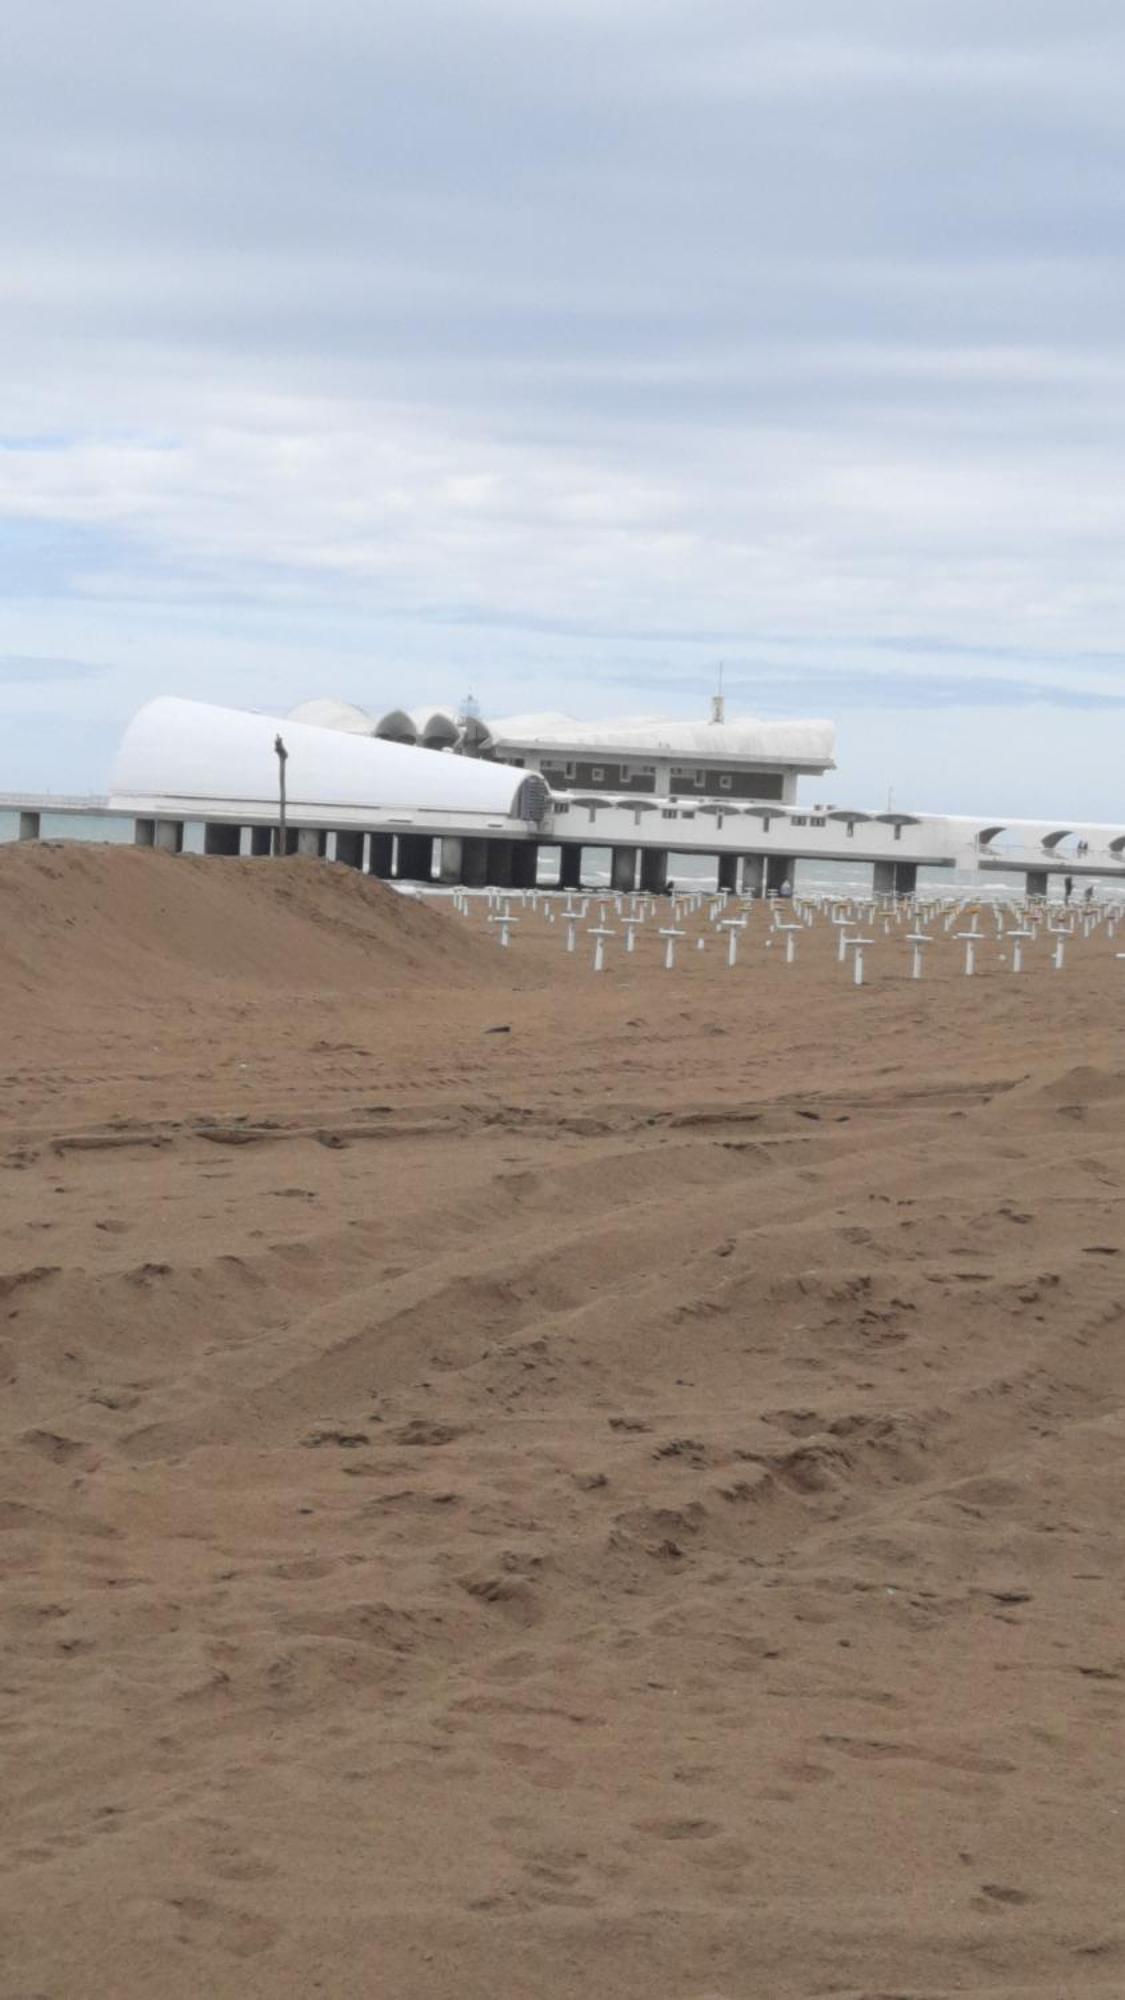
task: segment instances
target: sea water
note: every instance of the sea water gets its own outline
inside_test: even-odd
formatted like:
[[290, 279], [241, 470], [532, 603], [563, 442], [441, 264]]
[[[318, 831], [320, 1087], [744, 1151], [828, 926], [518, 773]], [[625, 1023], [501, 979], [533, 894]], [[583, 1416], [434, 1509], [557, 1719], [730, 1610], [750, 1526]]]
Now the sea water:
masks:
[[[40, 840], [68, 840], [109, 844], [132, 844], [134, 839], [134, 818], [132, 814], [84, 813], [71, 810], [52, 813], [48, 807], [36, 808], [40, 814]], [[0, 808], [0, 843], [18, 840], [20, 816], [18, 809]], [[189, 822], [184, 826], [184, 847], [186, 851], [203, 853], [203, 822]]]

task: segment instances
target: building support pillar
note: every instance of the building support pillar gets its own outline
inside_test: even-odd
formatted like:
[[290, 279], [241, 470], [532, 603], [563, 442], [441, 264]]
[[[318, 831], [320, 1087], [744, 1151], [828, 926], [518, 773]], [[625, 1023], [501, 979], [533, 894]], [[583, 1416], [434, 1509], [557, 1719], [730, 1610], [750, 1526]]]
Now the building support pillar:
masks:
[[368, 872], [380, 879], [387, 880], [392, 878], [394, 871], [394, 852], [395, 836], [388, 832], [374, 831], [369, 835]]
[[892, 896], [897, 897], [914, 895], [917, 885], [917, 863], [889, 860], [875, 861], [873, 868], [873, 888], [876, 896]]
[[534, 841], [512, 842], [512, 853], [513, 863], [512, 876], [513, 886], [524, 889], [536, 888], [538, 877], [539, 843]]
[[1044, 869], [1026, 870], [1025, 883], [1025, 893], [1028, 898], [1047, 898], [1049, 891], [1049, 880], [1048, 871]]
[[434, 840], [433, 835], [399, 834], [397, 838], [398, 848], [395, 874], [397, 879], [425, 882], [431, 881], [433, 876]]
[[634, 846], [614, 846], [611, 851], [611, 888], [616, 893], [631, 894], [636, 886], [638, 851]]
[[362, 870], [364, 863], [364, 848], [365, 836], [362, 831], [349, 829], [337, 831], [335, 837], [335, 861]]
[[509, 841], [489, 839], [485, 842], [486, 850], [486, 865], [485, 880], [488, 885], [501, 888], [512, 888], [514, 869], [513, 843]]
[[[221, 822], [206, 822], [204, 829], [204, 854], [231, 857], [237, 857], [241, 850], [241, 827], [237, 824]], [[152, 829], [152, 838], [144, 844], [156, 845], [156, 822], [150, 822]]]
[[296, 830], [297, 835], [295, 851], [299, 857], [319, 859], [325, 858], [327, 845], [327, 833], [323, 829], [303, 827]]
[[669, 858], [667, 850], [652, 848], [643, 848], [640, 853], [640, 889], [648, 894], [662, 894], [667, 886]]
[[559, 888], [569, 891], [580, 891], [582, 884], [582, 848], [579, 843], [570, 842], [560, 844]]
[[41, 816], [38, 810], [21, 810], [19, 814], [18, 837], [19, 841], [36, 841], [40, 838], [41, 824]]
[[749, 854], [742, 857], [742, 879], [741, 894], [745, 897], [760, 899], [764, 894], [766, 858], [763, 854]]
[[153, 846], [160, 851], [173, 854], [182, 853], [184, 830], [182, 821], [170, 819], [157, 819], [154, 823]]
[[782, 855], [771, 855], [766, 858], [766, 893], [776, 895], [780, 893], [784, 884], [788, 883], [791, 893], [795, 885], [795, 863], [792, 858]]
[[464, 886], [479, 889], [486, 886], [488, 873], [487, 842], [481, 837], [464, 837], [461, 842], [461, 863], [460, 880]]
[[462, 880], [464, 842], [460, 837], [442, 836], [437, 839], [437, 874], [439, 881], [445, 884], [459, 884]]

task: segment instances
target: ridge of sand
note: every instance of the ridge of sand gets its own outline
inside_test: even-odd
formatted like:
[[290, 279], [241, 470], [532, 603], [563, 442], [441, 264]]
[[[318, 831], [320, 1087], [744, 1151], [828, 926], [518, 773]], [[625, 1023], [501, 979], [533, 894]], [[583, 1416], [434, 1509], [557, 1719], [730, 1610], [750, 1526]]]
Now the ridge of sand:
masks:
[[159, 851], [61, 842], [0, 845], [0, 931], [5, 941], [5, 1011], [73, 1003], [76, 986], [89, 1005], [132, 1004], [140, 991], [153, 1000], [188, 1002], [219, 987], [345, 993], [396, 990], [426, 980], [469, 980], [491, 961], [487, 941], [447, 922], [439, 911], [354, 869], [302, 858], [262, 861], [167, 855]]

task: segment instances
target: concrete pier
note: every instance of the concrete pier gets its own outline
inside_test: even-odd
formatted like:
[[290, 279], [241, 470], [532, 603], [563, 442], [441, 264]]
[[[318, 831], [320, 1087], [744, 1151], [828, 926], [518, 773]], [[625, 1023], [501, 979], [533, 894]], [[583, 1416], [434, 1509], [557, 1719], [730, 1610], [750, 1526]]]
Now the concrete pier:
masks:
[[434, 841], [431, 835], [410, 834], [400, 833], [397, 837], [396, 879], [427, 882], [433, 879]]
[[437, 840], [437, 876], [441, 883], [459, 885], [463, 882], [464, 853], [465, 841], [459, 837], [443, 835]]
[[487, 883], [488, 857], [487, 850], [488, 844], [483, 838], [466, 837], [461, 840], [461, 861], [460, 880], [464, 886], [477, 889], [485, 887]]
[[764, 895], [765, 881], [765, 857], [759, 854], [748, 854], [742, 858], [742, 875], [741, 894], [746, 897], [760, 898]]
[[[571, 893], [582, 888], [585, 848], [607, 849], [614, 893], [662, 892], [682, 855], [707, 866], [714, 856], [720, 888], [728, 894], [776, 894], [807, 863], [863, 863], [880, 898], [916, 894], [919, 868], [979, 875], [1017, 874], [1030, 896], [1044, 900], [1059, 893], [1062, 877], [1070, 874], [1083, 889], [1096, 880], [1125, 887], [1125, 825], [1043, 821], [993, 821], [893, 812], [849, 812], [833, 807], [794, 810], [794, 802], [729, 809], [724, 804], [660, 794], [660, 804], [625, 794], [593, 799], [584, 792], [542, 800], [543, 816], [489, 815], [469, 809], [397, 808], [305, 803], [290, 812], [285, 851], [312, 857], [327, 854], [380, 877], [432, 882], [437, 840], [442, 882], [525, 889], [535, 885], [544, 844], [559, 852], [559, 887]], [[89, 822], [102, 819], [111, 838], [125, 819], [137, 844], [177, 854], [185, 846], [214, 855], [279, 853], [276, 799], [251, 789], [252, 801], [139, 790], [104, 797], [14, 793], [0, 796], [4, 833], [25, 842], [65, 837], [97, 837]], [[351, 824], [339, 827], [336, 814], [350, 815]], [[647, 835], [666, 845], [640, 845]]]
[[563, 843], [560, 848], [559, 888], [576, 892], [582, 888], [582, 847], [576, 843]]
[[[182, 821], [162, 818], [137, 818], [134, 823], [134, 841], [137, 846], [152, 847], [164, 852], [179, 853], [183, 848], [184, 829]], [[23, 826], [24, 817], [33, 818], [38, 822], [39, 814], [21, 815], [20, 839], [38, 838], [38, 824], [34, 833], [25, 833]], [[222, 847], [204, 850], [211, 852], [239, 852], [237, 844], [233, 850]], [[236, 837], [241, 831], [235, 827], [234, 832]]]
[[873, 864], [873, 888], [876, 896], [909, 896], [915, 894], [917, 887], [917, 863], [881, 859]]
[[534, 888], [537, 882], [539, 849], [537, 843], [531, 842], [520, 843], [515, 841], [512, 845], [512, 885], [518, 888]]
[[611, 851], [611, 886], [614, 892], [631, 894], [636, 886], [638, 853], [637, 849], [629, 846], [615, 846]]
[[[241, 829], [240, 825], [224, 822], [206, 822], [204, 828], [204, 854], [237, 857], [241, 850]], [[149, 822], [153, 829], [153, 838], [142, 844], [155, 845], [155, 822]]]
[[364, 832], [350, 829], [337, 831], [335, 835], [335, 858], [337, 862], [362, 870], [364, 865], [364, 849], [365, 837]]
[[640, 889], [650, 894], [659, 894], [663, 892], [668, 879], [668, 853], [666, 849], [645, 848], [641, 850], [640, 861]]
[[372, 832], [369, 841], [368, 872], [381, 879], [390, 880], [394, 873], [394, 853], [395, 839], [394, 835], [386, 832]]
[[513, 842], [489, 839], [484, 843], [486, 848], [486, 882], [488, 886], [503, 888], [513, 888]]

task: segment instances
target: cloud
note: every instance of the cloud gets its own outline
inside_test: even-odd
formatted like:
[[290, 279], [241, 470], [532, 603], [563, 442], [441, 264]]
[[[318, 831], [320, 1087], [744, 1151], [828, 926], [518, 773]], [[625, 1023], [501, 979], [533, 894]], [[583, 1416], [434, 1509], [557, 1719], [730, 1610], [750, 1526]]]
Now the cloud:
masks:
[[[827, 675], [814, 669], [799, 671], [796, 680], [803, 701], [818, 714], [828, 717], [859, 711], [891, 712], [1060, 709], [1083, 714], [1125, 710], [1125, 693], [980, 674], [926, 674], [915, 672], [879, 672], [861, 668]], [[791, 714], [795, 679], [793, 673], [735, 671], [725, 667], [723, 682], [729, 708], [770, 716]], [[697, 695], [699, 678], [672, 675], [658, 679], [662, 694]], [[652, 692], [653, 674], [647, 672], [614, 674], [616, 685]]]
[[[344, 683], [360, 697], [454, 696], [468, 677], [498, 710], [530, 688], [594, 714], [622, 686], [697, 709], [717, 652], [766, 665], [746, 679], [748, 698], [794, 711], [934, 708], [1002, 748], [1017, 722], [1113, 708], [1125, 619], [1125, 370], [1120, 202], [1125, 150], [1117, 102], [1125, 19], [1109, 0], [852, 0], [615, 0], [411, 0], [323, 0], [204, 0], [187, 12], [59, 0], [30, 13], [7, 56], [4, 181], [21, 192], [0, 223], [0, 359], [18, 423], [0, 441], [0, 562], [12, 647], [28, 658], [101, 657], [99, 728], [114, 729], [147, 692], [223, 690], [260, 705]], [[897, 783], [962, 782], [947, 741], [924, 731], [883, 746]], [[1057, 784], [1057, 735], [1019, 736], [1030, 783]], [[1109, 740], [1075, 759], [1074, 786], [1116, 786]]]
[[41, 686], [102, 678], [108, 671], [105, 665], [81, 660], [11, 655], [0, 655], [0, 686]]

